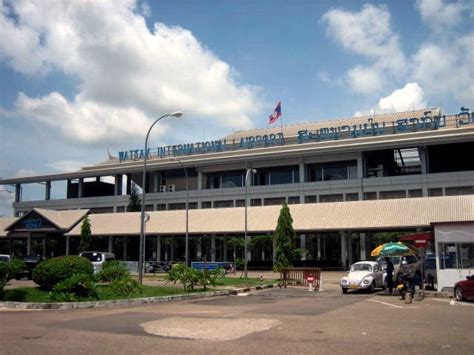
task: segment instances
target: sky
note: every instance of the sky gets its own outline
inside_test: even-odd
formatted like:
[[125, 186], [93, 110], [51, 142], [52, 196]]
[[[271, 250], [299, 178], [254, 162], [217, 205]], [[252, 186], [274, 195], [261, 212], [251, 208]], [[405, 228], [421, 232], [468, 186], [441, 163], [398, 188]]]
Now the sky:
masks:
[[[168, 112], [182, 111], [184, 117], [163, 119], [153, 130], [149, 146], [173, 144], [218, 139], [234, 131], [265, 127], [277, 102], [281, 101], [283, 125], [440, 106], [444, 113], [458, 113], [461, 106], [473, 108], [474, 101], [474, 0], [365, 1], [255, 0], [63, 0], [0, 0], [0, 178], [6, 178], [66, 172], [107, 160], [107, 148], [115, 156], [119, 151], [140, 148], [152, 120]], [[13, 186], [0, 186], [0, 215], [12, 216]], [[42, 199], [44, 187], [38, 184], [27, 184], [23, 192], [24, 200]], [[61, 197], [64, 191], [56, 192], [53, 183], [53, 197]]]

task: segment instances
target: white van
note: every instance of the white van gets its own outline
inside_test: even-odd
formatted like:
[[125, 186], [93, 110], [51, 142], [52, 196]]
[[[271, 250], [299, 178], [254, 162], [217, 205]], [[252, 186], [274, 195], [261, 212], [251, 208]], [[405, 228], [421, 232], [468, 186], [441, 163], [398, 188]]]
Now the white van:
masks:
[[79, 254], [79, 256], [84, 257], [91, 261], [92, 264], [94, 269], [94, 273], [96, 273], [100, 272], [104, 263], [108, 261], [115, 260], [115, 254], [107, 252], [89, 251], [84, 251]]

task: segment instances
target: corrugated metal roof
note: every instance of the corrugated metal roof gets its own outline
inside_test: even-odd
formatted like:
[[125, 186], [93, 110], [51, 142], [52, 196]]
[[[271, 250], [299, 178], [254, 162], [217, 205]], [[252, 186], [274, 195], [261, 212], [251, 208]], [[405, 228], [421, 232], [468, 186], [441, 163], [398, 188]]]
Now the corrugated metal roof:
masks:
[[[435, 197], [366, 201], [290, 205], [294, 229], [299, 232], [313, 231], [362, 230], [429, 227], [431, 223], [474, 221], [474, 195], [464, 196]], [[203, 209], [189, 211], [189, 234], [223, 234], [244, 233], [244, 207], [241, 208]], [[90, 218], [93, 235], [139, 235], [140, 227], [140, 212], [134, 213], [92, 214]], [[185, 233], [185, 210], [164, 211], [146, 212], [151, 216], [146, 228], [147, 235], [172, 235]], [[248, 233], [260, 233], [273, 232], [276, 227], [281, 206], [248, 207]], [[80, 223], [70, 231], [69, 235], [80, 236]]]

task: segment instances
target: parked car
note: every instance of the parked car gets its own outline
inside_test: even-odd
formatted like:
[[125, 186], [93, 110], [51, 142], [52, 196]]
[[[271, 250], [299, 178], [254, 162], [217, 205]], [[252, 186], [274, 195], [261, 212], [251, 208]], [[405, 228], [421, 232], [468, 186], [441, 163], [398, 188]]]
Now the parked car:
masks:
[[[409, 277], [413, 277], [417, 274], [421, 277], [422, 262], [420, 258], [414, 255], [404, 255], [400, 256], [388, 256], [394, 266], [393, 279], [396, 285], [400, 281], [401, 275], [405, 275]], [[382, 266], [384, 273], [383, 280], [384, 278], [384, 284], [386, 287], [386, 273], [385, 271], [387, 262], [386, 264], [385, 256], [381, 256], [375, 261]]]
[[9, 255], [4, 254], [0, 254], [0, 262], [10, 262], [12, 259], [13, 258]]
[[382, 268], [379, 263], [372, 261], [362, 261], [356, 263], [351, 266], [349, 274], [341, 279], [340, 284], [343, 293], [346, 294], [350, 290], [366, 290], [373, 292], [377, 288], [384, 288], [384, 283], [383, 272]]
[[43, 257], [39, 255], [29, 255], [21, 257], [21, 260], [25, 263], [25, 267], [14, 276], [18, 280], [25, 277], [29, 280], [31, 280], [32, 279], [33, 271], [38, 264], [42, 261], [43, 261]]
[[162, 261], [150, 260], [146, 262], [145, 268], [145, 272], [150, 273], [167, 272], [171, 269], [171, 264], [166, 261]]
[[94, 273], [97, 273], [101, 271], [104, 263], [108, 261], [115, 260], [115, 254], [107, 252], [93, 251], [84, 251], [79, 254], [79, 256], [84, 257], [90, 260], [94, 268]]
[[468, 275], [465, 280], [460, 281], [455, 284], [454, 289], [454, 295], [457, 301], [463, 301], [470, 298], [474, 299], [474, 275]]

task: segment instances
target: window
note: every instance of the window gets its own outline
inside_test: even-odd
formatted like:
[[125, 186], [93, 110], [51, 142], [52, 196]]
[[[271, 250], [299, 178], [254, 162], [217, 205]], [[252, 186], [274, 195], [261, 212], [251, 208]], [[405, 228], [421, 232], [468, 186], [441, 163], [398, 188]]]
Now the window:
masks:
[[171, 203], [168, 205], [168, 209], [171, 210], [181, 210], [186, 209], [186, 204], [184, 203]]
[[319, 196], [319, 200], [321, 203], [330, 202], [342, 202], [343, 200], [343, 195], [341, 194], [333, 194], [329, 195], [321, 195]]
[[463, 243], [459, 244], [459, 251], [461, 268], [465, 268], [464, 269], [468, 268], [473, 269], [474, 267], [474, 243]]
[[315, 195], [311, 195], [309, 196], [305, 196], [305, 203], [317, 203], [317, 196]]
[[310, 165], [308, 165], [308, 181], [312, 182], [315, 181], [323, 181], [342, 180], [353, 179], [357, 178], [357, 161], [345, 161], [341, 162], [335, 162]]
[[264, 199], [264, 205], [281, 205], [285, 202], [285, 198], [284, 197], [281, 197], [277, 198], [268, 198]]
[[233, 207], [233, 200], [228, 200], [224, 201], [214, 201], [214, 208], [226, 208]]
[[423, 195], [423, 193], [421, 189], [416, 189], [414, 190], [408, 190], [408, 196], [411, 198], [415, 198], [424, 196]]
[[364, 200], [375, 200], [377, 199], [377, 195], [376, 192], [365, 192], [364, 195]]
[[300, 202], [300, 197], [298, 196], [291, 196], [289, 197], [288, 198], [288, 204], [299, 204]]
[[474, 187], [470, 186], [465, 186], [467, 187], [447, 187], [445, 191], [446, 195], [446, 196], [461, 195], [465, 195], [474, 194]]
[[456, 247], [455, 243], [440, 243], [439, 246], [440, 246], [439, 250], [440, 254], [439, 256], [440, 264], [440, 269], [448, 269], [457, 268], [457, 254]]
[[433, 197], [438, 196], [442, 196], [443, 194], [442, 188], [430, 188], [428, 191], [428, 196]]
[[160, 211], [166, 210], [166, 204], [158, 204], [157, 206], [157, 210]]
[[262, 200], [260, 199], [251, 199], [251, 206], [261, 206], [262, 204]]
[[474, 269], [474, 243], [439, 243], [439, 251], [440, 269], [452, 269], [456, 268], [469, 269]]
[[227, 175], [222, 177], [222, 186], [223, 188], [242, 187], [243, 185], [243, 176], [240, 174], [236, 175]]
[[291, 170], [284, 170], [280, 171], [272, 171], [270, 174], [270, 180], [272, 185], [283, 184], [289, 184], [293, 183], [293, 171]]
[[236, 200], [235, 203], [235, 207], [244, 207], [245, 205], [245, 200]]
[[117, 205], [116, 210], [117, 213], [121, 212], [125, 212], [125, 206], [118, 206]]
[[212, 208], [212, 202], [210, 201], [203, 201], [202, 204], [202, 208], [205, 209]]
[[346, 196], [346, 201], [358, 201], [359, 197], [358, 193], [347, 193]]
[[382, 199], [393, 199], [406, 198], [406, 192], [403, 190], [399, 190], [401, 191], [380, 191], [379, 194], [379, 198]]

